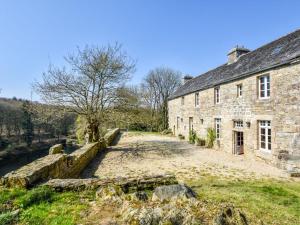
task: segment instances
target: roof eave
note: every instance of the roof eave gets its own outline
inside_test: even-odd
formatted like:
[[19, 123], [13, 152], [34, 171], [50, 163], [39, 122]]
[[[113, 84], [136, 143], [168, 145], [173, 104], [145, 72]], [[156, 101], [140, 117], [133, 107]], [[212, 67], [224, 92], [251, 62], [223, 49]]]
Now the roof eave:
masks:
[[263, 72], [276, 68], [289, 64], [295, 64], [300, 63], [300, 54], [298, 54], [298, 55], [290, 59], [280, 63], [269, 66], [259, 70], [246, 73], [242, 74], [239, 75], [230, 79], [225, 80], [219, 83], [213, 84], [214, 85], [209, 85], [203, 88], [195, 90], [195, 91], [188, 92], [184, 94], [169, 98], [168, 101], [184, 96], [189, 94], [194, 93], [198, 91], [202, 91], [210, 88], [215, 87], [219, 85], [237, 80], [251, 76], [255, 74]]

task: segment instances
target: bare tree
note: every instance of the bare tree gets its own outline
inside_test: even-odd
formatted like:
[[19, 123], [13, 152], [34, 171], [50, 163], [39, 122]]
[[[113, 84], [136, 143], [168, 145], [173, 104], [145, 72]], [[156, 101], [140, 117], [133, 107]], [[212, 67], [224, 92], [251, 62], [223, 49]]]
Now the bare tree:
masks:
[[88, 124], [86, 130], [89, 142], [96, 141], [99, 139], [99, 129], [103, 112], [114, 103], [117, 97], [116, 92], [130, 77], [135, 68], [135, 64], [121, 48], [121, 45], [117, 44], [115, 46], [99, 47], [87, 47], [83, 50], [78, 49], [77, 54], [72, 54], [65, 58], [70, 70], [65, 67], [61, 68], [50, 66], [47, 72], [43, 74], [43, 81], [35, 83], [34, 88], [41, 96], [43, 100], [50, 104], [54, 104], [66, 108], [71, 111], [86, 118]]
[[150, 71], [145, 79], [145, 83], [142, 87], [143, 91], [143, 96], [145, 101], [152, 109], [152, 116], [155, 116], [155, 113], [159, 113], [161, 116], [161, 129], [168, 129], [168, 99], [176, 89], [180, 86], [182, 73], [169, 68], [161, 67]]

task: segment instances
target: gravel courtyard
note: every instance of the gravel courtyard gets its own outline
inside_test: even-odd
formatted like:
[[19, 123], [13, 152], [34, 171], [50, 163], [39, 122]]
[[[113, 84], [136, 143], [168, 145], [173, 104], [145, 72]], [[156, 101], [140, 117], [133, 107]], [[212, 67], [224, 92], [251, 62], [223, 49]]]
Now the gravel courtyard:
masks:
[[178, 138], [149, 133], [126, 132], [122, 133], [116, 145], [111, 147], [96, 157], [85, 170], [82, 174], [83, 178], [92, 177], [106, 178], [121, 177], [134, 177], [148, 175], [154, 175], [170, 173], [175, 174], [179, 180], [192, 178], [196, 176], [202, 176], [206, 174], [228, 177], [239, 179], [248, 178], [259, 178], [263, 177], [278, 178], [287, 178], [287, 174], [281, 170], [274, 167], [263, 162], [248, 158], [242, 155], [238, 156], [210, 149], [203, 148], [189, 144], [185, 141], [180, 141]]

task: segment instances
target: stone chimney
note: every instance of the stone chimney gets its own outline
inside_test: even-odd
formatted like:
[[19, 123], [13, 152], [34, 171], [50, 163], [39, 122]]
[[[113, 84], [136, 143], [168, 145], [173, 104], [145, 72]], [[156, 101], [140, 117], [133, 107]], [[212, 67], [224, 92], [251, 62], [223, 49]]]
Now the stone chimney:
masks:
[[230, 50], [228, 54], [227, 53], [228, 57], [228, 64], [231, 64], [237, 61], [240, 56], [249, 52], [251, 51], [243, 46], [238, 46], [237, 44], [237, 46]]
[[188, 81], [194, 78], [192, 77], [194, 76], [186, 75], [183, 77], [183, 82], [182, 83], [184, 84]]

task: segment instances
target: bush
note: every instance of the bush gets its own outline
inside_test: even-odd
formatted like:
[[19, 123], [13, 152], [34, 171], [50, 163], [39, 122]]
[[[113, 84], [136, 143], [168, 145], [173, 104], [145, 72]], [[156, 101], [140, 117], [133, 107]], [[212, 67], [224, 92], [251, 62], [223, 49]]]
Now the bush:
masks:
[[46, 187], [40, 187], [31, 190], [26, 194], [18, 199], [17, 202], [18, 205], [22, 208], [26, 208], [32, 205], [41, 203], [42, 202], [51, 202], [52, 200], [53, 193], [52, 190]]
[[181, 134], [179, 134], [178, 137], [180, 140], [184, 140], [185, 138], [185, 136]]
[[192, 129], [189, 133], [189, 143], [191, 144], [195, 144], [195, 141], [197, 137], [196, 132], [193, 130]]
[[206, 141], [205, 140], [205, 139], [197, 137], [196, 136], [196, 140], [195, 141], [197, 146], [205, 146]]
[[149, 131], [150, 129], [150, 128], [147, 124], [141, 123], [133, 123], [129, 125], [129, 130], [132, 131]]
[[170, 129], [166, 129], [160, 133], [164, 135], [173, 134], [172, 130]]
[[216, 138], [216, 133], [214, 129], [210, 128], [208, 128], [207, 131], [207, 146], [208, 148], [212, 148], [214, 144], [214, 142]]

